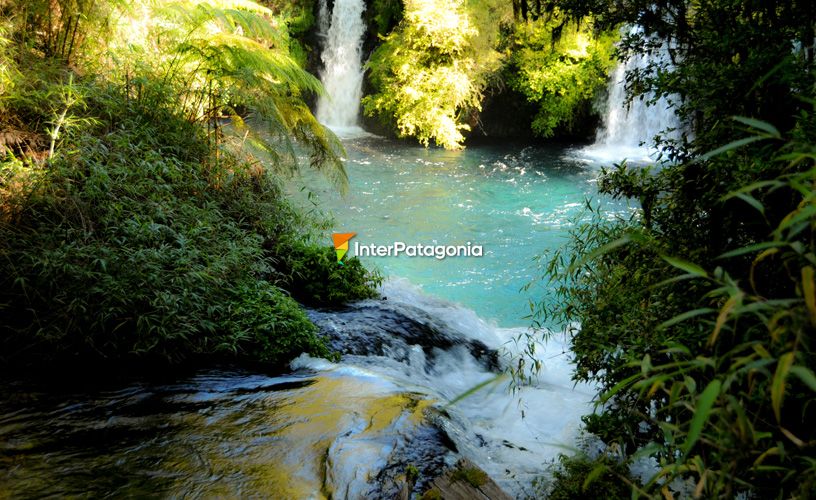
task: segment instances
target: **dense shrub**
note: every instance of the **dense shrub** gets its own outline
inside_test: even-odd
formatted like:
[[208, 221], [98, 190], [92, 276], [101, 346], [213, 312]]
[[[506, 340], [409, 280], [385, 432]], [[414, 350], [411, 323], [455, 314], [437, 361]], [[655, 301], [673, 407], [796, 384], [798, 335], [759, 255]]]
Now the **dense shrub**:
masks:
[[[311, 26], [313, 2], [270, 2], [271, 9], [254, 2], [81, 2], [68, 8], [59, 2], [7, 2], [0, 5], [0, 110], [0, 322], [0, 359], [8, 365], [77, 358], [114, 361], [146, 358], [176, 361], [204, 356], [239, 358], [279, 364], [300, 353], [329, 354], [301, 306], [281, 286], [281, 277], [299, 265], [291, 258], [278, 270], [273, 251], [282, 240], [299, 245], [301, 258], [324, 251], [305, 243], [322, 226], [288, 205], [280, 182], [304, 163], [327, 173], [342, 190], [346, 184], [338, 140], [313, 118], [302, 98], [321, 89], [318, 80], [297, 65], [290, 52], [291, 38]], [[359, 296], [374, 294], [372, 281], [362, 281], [350, 287]], [[315, 302], [331, 295], [318, 289], [329, 282], [314, 283]], [[360, 276], [369, 276], [359, 266], [351, 268]]]
[[363, 99], [366, 114], [379, 117], [402, 137], [413, 137], [426, 146], [432, 141], [445, 148], [456, 149], [462, 147], [464, 133], [468, 131], [467, 118], [469, 112], [480, 109], [482, 93], [491, 77], [500, 67], [501, 55], [496, 51], [500, 23], [507, 20], [510, 4], [487, 0], [468, 2], [461, 0], [446, 0], [442, 2], [433, 2], [426, 0], [407, 0], [405, 4], [403, 19], [394, 31], [385, 37], [368, 62], [371, 81], [377, 92]]
[[[281, 198], [279, 189], [268, 173], [254, 171], [227, 155], [208, 166], [198, 127], [168, 114], [159, 121], [137, 109], [119, 108], [116, 121], [95, 133], [77, 132], [70, 148], [56, 157], [38, 176], [38, 180], [5, 202], [12, 207], [0, 225], [3, 281], [0, 303], [3, 331], [4, 356], [9, 360], [29, 354], [72, 353], [112, 358], [129, 354], [147, 354], [175, 360], [199, 354], [237, 353], [277, 363], [298, 352], [326, 353], [301, 307], [283, 291], [260, 279], [274, 272], [263, 243], [283, 227], [297, 228], [291, 210]], [[3, 162], [4, 183], [15, 184], [14, 161]], [[181, 145], [185, 154], [173, 153]]]
[[620, 500], [632, 498], [630, 485], [634, 481], [630, 478], [626, 464], [604, 454], [594, 459], [583, 456], [568, 457], [564, 455], [559, 456], [558, 466], [554, 468], [551, 480], [540, 485], [545, 491], [544, 493], [549, 500], [576, 500], [585, 499], [590, 500], [602, 498], [610, 500]]
[[681, 478], [697, 496], [730, 498], [738, 494], [783, 498], [813, 496], [816, 472], [813, 402], [816, 383], [813, 372], [814, 290], [814, 147], [816, 139], [813, 116], [814, 61], [812, 49], [813, 25], [808, 2], [761, 3], [713, 1], [709, 2], [593, 1], [547, 2], [548, 9], [567, 9], [575, 20], [590, 15], [601, 28], [625, 22], [642, 26], [623, 38], [620, 55], [651, 54], [668, 39], [673, 59], [653, 62], [626, 77], [631, 97], [666, 96], [691, 128], [677, 141], [657, 138], [674, 163], [645, 168], [618, 165], [598, 178], [601, 193], [638, 200], [642, 209], [633, 219], [612, 221], [600, 214], [576, 230], [569, 248], [553, 257], [548, 270], [562, 300], [546, 311], [545, 319], [580, 326], [569, 331], [579, 379], [599, 383], [598, 414], [584, 419], [588, 429], [627, 453], [649, 454], [659, 465], [640, 493], [665, 497], [668, 483]]
[[574, 133], [593, 113], [592, 105], [597, 96], [603, 93], [607, 84], [607, 74], [614, 62], [612, 55], [614, 36], [602, 33], [597, 37], [590, 22], [564, 26], [555, 35], [553, 30], [563, 23], [560, 15], [554, 14], [545, 18], [518, 24], [513, 34], [512, 51], [509, 62], [509, 84], [539, 108], [531, 126], [536, 134], [545, 137], [552, 137], [557, 131], [563, 133]]
[[309, 244], [296, 240], [286, 239], [275, 248], [276, 261], [281, 273], [282, 285], [292, 292], [294, 297], [306, 304], [336, 306], [352, 301], [376, 297], [376, 288], [381, 284], [382, 280], [378, 273], [367, 270], [356, 257], [345, 259], [342, 266], [338, 264], [334, 247], [322, 247]]

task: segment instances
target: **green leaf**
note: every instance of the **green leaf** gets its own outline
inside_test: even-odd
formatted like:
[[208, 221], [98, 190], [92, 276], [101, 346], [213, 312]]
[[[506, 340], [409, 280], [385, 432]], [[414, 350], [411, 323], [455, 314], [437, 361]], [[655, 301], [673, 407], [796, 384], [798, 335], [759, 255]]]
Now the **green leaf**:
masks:
[[578, 269], [597, 258], [613, 250], [631, 242], [631, 239], [629, 235], [624, 235], [622, 237], [601, 246], [595, 249], [578, 261], [570, 265], [567, 272], [570, 273], [577, 269]]
[[490, 385], [498, 382], [506, 376], [506, 374], [502, 373], [491, 378], [472, 387], [448, 402], [445, 406], [451, 406], [464, 399], [472, 395], [486, 387]]
[[744, 201], [754, 208], [762, 214], [764, 215], [765, 211], [764, 205], [754, 197], [744, 193], [739, 193], [734, 196]]
[[708, 273], [701, 267], [697, 265], [675, 257], [663, 256], [662, 258], [667, 262], [673, 266], [695, 276], [706, 278], [708, 277]]
[[812, 390], [816, 393], [816, 375], [809, 368], [802, 366], [796, 365], [798, 366], [792, 366], [789, 371], [790, 373], [795, 375], [803, 382]]
[[777, 248], [785, 246], [787, 243], [780, 241], [771, 241], [769, 242], [764, 242], [750, 245], [726, 252], [715, 258], [719, 259], [723, 259], [756, 252], [770, 248]]
[[582, 485], [582, 490], [587, 491], [592, 482], [596, 480], [604, 473], [608, 470], [607, 466], [601, 463], [595, 466], [591, 472], [586, 476], [584, 481]]
[[771, 390], [771, 400], [774, 413], [776, 417], [777, 421], [781, 421], [781, 408], [783, 401], [786, 384], [786, 380], [794, 360], [794, 352], [788, 352], [780, 357], [777, 363], [777, 368], [772, 381]]
[[781, 187], [785, 185], [784, 183], [776, 179], [770, 180], [758, 181], [747, 185], [722, 197], [721, 200], [725, 201], [736, 196], [741, 193], [748, 193], [756, 190], [761, 188], [770, 187], [776, 188]]
[[600, 396], [600, 400], [603, 402], [609, 401], [608, 400], [627, 386], [632, 384], [635, 380], [641, 377], [640, 373], [627, 377], [627, 378], [619, 382], [608, 391]]
[[816, 284], [814, 281], [814, 268], [811, 266], [806, 266], [801, 269], [802, 284], [802, 288], [806, 306], [810, 316], [811, 324], [816, 327]]
[[706, 314], [709, 314], [717, 311], [716, 309], [708, 308], [699, 308], [694, 310], [684, 312], [660, 324], [658, 328], [666, 328], [673, 325], [677, 324], [694, 317]]
[[781, 138], [780, 132], [772, 125], [766, 122], [759, 120], [751, 118], [739, 116], [734, 116], [733, 119], [750, 127], [756, 130], [762, 131], [775, 138]]
[[737, 149], [751, 143], [768, 139], [764, 136], [753, 136], [733, 141], [701, 156], [700, 160], [704, 161], [710, 159], [723, 153], [732, 150]]
[[719, 394], [721, 387], [721, 380], [715, 379], [708, 384], [698, 400], [696, 409], [691, 422], [687, 438], [682, 448], [683, 453], [687, 455], [699, 438], [703, 427], [710, 415], [714, 403]]

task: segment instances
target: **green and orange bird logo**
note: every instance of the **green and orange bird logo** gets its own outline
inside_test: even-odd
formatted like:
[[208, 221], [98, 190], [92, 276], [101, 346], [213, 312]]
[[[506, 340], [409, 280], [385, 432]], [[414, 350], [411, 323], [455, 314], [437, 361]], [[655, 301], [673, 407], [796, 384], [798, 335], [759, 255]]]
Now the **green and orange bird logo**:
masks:
[[353, 232], [351, 233], [334, 233], [332, 236], [333, 242], [336, 250], [337, 260], [339, 265], [344, 265], [342, 259], [347, 253], [349, 249], [349, 240], [357, 234]]

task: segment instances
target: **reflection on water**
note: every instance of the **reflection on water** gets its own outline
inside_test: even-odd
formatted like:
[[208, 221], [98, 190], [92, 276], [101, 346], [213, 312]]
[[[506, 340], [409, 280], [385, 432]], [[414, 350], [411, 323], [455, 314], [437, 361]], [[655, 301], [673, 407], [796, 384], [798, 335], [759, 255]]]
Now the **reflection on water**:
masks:
[[161, 385], [133, 383], [122, 389], [61, 396], [44, 392], [42, 387], [10, 387], [0, 401], [0, 481], [6, 494], [34, 497], [77, 494], [98, 495], [226, 496], [271, 495], [280, 498], [352, 498], [387, 495], [398, 491], [397, 479], [411, 461], [419, 467], [441, 469], [448, 450], [441, 432], [425, 423], [425, 411], [432, 401], [406, 392], [380, 378], [332, 373], [269, 377], [237, 371], [210, 371], [174, 384]]

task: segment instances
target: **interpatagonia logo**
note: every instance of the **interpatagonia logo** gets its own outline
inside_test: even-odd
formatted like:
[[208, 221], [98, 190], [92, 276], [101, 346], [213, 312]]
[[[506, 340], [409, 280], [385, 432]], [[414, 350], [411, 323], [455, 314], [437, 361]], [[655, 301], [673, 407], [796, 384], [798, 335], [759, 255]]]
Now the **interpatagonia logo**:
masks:
[[[483, 245], [474, 244], [469, 241], [465, 244], [453, 245], [419, 243], [409, 244], [399, 241], [384, 245], [372, 244], [361, 244], [355, 240], [353, 247], [354, 255], [358, 257], [384, 257], [388, 256], [429, 257], [439, 260], [452, 257], [483, 257]], [[342, 259], [350, 250], [350, 240], [358, 233], [334, 233], [332, 236], [337, 256], [338, 264], [344, 265]]]
[[348, 253], [349, 247], [349, 241], [357, 234], [353, 232], [351, 233], [334, 233], [332, 237], [336, 252], [337, 257], [337, 261], [339, 265], [344, 265], [342, 260], [344, 256]]

